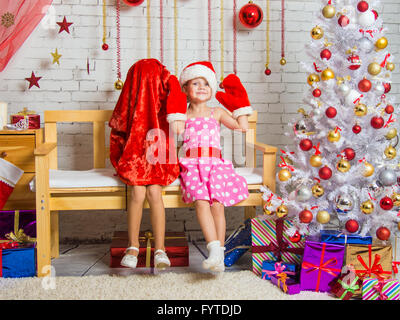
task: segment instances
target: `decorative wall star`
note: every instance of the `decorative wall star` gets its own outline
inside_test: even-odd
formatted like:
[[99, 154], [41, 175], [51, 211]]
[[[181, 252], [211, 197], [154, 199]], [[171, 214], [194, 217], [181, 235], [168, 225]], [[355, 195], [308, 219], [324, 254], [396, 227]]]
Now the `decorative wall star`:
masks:
[[53, 62], [52, 62], [53, 64], [56, 63], [59, 65], [60, 65], [59, 60], [62, 55], [59, 54], [57, 48], [56, 49], [54, 53], [52, 51], [51, 54], [53, 57]]
[[43, 77], [36, 77], [33, 71], [32, 72], [31, 77], [29, 78], [25, 78], [25, 80], [29, 81], [30, 85], [29, 83], [29, 89], [33, 86], [35, 86], [39, 88], [41, 87], [39, 86], [38, 81]]
[[57, 22], [57, 23], [60, 27], [59, 33], [63, 32], [61, 31], [67, 31], [65, 32], [69, 33], [69, 26], [73, 24], [72, 22], [67, 22], [65, 15], [62, 22]]

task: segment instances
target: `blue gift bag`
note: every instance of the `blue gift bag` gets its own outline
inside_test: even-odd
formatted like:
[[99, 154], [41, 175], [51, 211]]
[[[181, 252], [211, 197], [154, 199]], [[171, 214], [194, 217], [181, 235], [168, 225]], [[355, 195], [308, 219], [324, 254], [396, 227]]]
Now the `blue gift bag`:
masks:
[[251, 248], [251, 220], [247, 219], [244, 223], [237, 228], [227, 239], [225, 242], [225, 258], [224, 262], [227, 267], [231, 266], [245, 253]]
[[1, 259], [2, 277], [8, 278], [32, 277], [36, 276], [35, 253], [35, 247], [30, 247], [28, 248], [20, 248], [4, 249], [0, 250], [1, 255]]

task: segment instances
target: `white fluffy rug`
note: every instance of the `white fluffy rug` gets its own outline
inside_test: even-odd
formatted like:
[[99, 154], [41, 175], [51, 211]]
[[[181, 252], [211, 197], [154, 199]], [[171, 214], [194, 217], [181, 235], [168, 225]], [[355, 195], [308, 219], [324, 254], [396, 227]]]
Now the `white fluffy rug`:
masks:
[[221, 274], [193, 273], [176, 273], [168, 272], [156, 274], [138, 274], [126, 276], [107, 275], [78, 277], [18, 278], [20, 279], [0, 278], [0, 300], [92, 300], [96, 299], [105, 300], [215, 300], [325, 300], [336, 299], [326, 293], [302, 292], [297, 295], [287, 295], [267, 280], [262, 280], [250, 271], [241, 271], [239, 272], [226, 272]]

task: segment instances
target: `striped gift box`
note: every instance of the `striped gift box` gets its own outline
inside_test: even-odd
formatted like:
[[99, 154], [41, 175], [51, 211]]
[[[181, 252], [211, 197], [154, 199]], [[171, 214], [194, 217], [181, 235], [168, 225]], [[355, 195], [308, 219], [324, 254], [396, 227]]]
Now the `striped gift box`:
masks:
[[251, 219], [252, 227], [252, 250], [253, 272], [261, 277], [262, 271], [262, 265], [264, 260], [275, 261], [281, 261], [287, 263], [292, 263], [298, 265], [301, 263], [305, 242], [304, 237], [299, 241], [295, 243], [291, 241], [287, 231], [294, 225], [290, 219], [279, 219], [275, 220], [258, 217]]
[[395, 279], [389, 279], [379, 280], [375, 278], [366, 278], [363, 280], [362, 291], [362, 300], [400, 300], [400, 282]]

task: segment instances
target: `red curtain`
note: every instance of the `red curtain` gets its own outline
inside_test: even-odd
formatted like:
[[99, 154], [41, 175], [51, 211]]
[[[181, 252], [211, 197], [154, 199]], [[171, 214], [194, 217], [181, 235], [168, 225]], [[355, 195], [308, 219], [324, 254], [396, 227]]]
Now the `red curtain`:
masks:
[[10, 59], [20, 47], [36, 27], [45, 15], [49, 5], [51, 5], [52, 0], [1, 0], [0, 3], [0, 72], [3, 71]]

